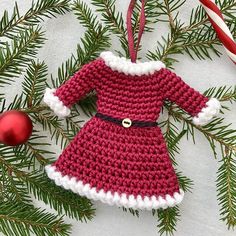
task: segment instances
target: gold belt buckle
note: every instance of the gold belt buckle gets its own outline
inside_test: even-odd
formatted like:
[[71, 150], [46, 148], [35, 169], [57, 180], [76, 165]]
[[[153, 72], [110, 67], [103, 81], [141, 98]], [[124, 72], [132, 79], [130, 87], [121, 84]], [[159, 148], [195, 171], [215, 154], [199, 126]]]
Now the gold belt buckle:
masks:
[[132, 125], [132, 121], [128, 118], [126, 118], [122, 120], [122, 123], [123, 127], [128, 128]]

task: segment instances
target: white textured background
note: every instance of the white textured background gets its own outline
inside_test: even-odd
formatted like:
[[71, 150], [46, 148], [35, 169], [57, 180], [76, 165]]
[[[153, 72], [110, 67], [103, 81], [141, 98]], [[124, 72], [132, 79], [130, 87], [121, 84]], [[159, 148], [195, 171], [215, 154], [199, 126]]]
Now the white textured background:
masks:
[[[235, 236], [235, 232], [227, 231], [227, 227], [219, 219], [219, 208], [217, 204], [215, 182], [218, 163], [213, 156], [208, 143], [201, 134], [196, 134], [196, 141], [197, 145], [193, 145], [191, 142], [184, 139], [181, 142], [181, 152], [178, 157], [179, 169], [187, 176], [194, 180], [193, 194], [187, 193], [181, 206], [181, 220], [178, 224], [176, 236], [200, 236], [204, 235], [209, 236]], [[66, 221], [73, 224], [73, 231], [72, 236], [120, 236], [131, 235], [142, 236], [146, 235], [150, 236], [154, 236], [158, 235], [156, 226], [157, 220], [151, 216], [150, 212], [142, 212], [139, 219], [128, 213], [124, 213], [121, 209], [105, 205], [101, 203], [94, 203], [97, 209], [96, 216], [93, 221], [86, 224], [74, 221], [66, 218]], [[75, 52], [76, 46], [83, 34], [84, 30], [71, 12], [56, 19], [46, 20], [43, 24], [48, 39], [45, 45], [40, 51], [38, 58], [45, 61], [49, 68], [49, 72], [56, 75], [57, 69], [61, 63], [71, 56], [71, 53]], [[193, 61], [187, 56], [178, 56], [180, 61], [176, 66], [175, 70], [185, 81], [198, 90], [202, 92], [207, 88], [215, 86], [228, 85], [234, 85], [236, 80], [236, 67], [225, 55], [220, 58], [213, 57], [214, 61]], [[166, 27], [160, 24], [155, 26], [156, 32], [143, 36], [143, 50], [141, 56], [149, 49], [155, 49], [156, 41], [162, 35], [166, 35]], [[184, 7], [182, 7], [180, 14], [183, 21], [187, 21], [191, 9], [196, 6], [196, 0], [188, 0]], [[226, 112], [225, 117], [225, 123], [232, 123], [232, 127], [236, 128], [236, 107], [234, 103], [231, 112]], [[14, 4], [14, 0], [0, 0], [0, 17], [5, 9], [11, 10]], [[31, 6], [31, 0], [17, 1], [22, 13]], [[125, 1], [117, 0], [117, 6], [121, 11], [125, 12], [129, 1]], [[15, 95], [18, 91], [19, 87], [19, 82], [15, 82], [11, 87], [11, 91], [11, 95]], [[58, 147], [54, 146], [54, 150], [59, 156], [60, 150]], [[36, 206], [47, 207], [42, 203], [36, 202]], [[116, 43], [111, 50], [117, 49]], [[88, 119], [85, 115], [81, 119]]]

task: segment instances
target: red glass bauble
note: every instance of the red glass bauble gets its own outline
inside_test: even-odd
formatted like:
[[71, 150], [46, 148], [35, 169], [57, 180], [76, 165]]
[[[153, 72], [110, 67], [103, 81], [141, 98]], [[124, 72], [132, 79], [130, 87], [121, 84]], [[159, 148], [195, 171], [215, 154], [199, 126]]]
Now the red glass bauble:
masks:
[[28, 140], [32, 133], [33, 126], [31, 120], [27, 114], [23, 112], [15, 110], [10, 110], [12, 111], [7, 111], [1, 114], [0, 117], [0, 143], [2, 143], [9, 146], [16, 146], [24, 143]]

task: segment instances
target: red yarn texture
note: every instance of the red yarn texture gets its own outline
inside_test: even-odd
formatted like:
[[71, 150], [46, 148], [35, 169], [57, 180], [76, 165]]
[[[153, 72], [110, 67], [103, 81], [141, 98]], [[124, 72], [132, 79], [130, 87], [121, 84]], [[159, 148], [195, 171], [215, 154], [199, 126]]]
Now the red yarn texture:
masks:
[[[91, 187], [96, 187], [97, 191], [101, 190], [122, 193], [135, 196], [140, 195], [143, 197], [148, 196], [161, 196], [165, 197], [166, 193], [172, 196], [175, 192], [179, 192], [179, 185], [163, 136], [159, 127], [133, 127], [126, 128], [94, 116], [88, 121], [85, 124], [76, 136], [53, 164], [62, 174], [77, 178], [85, 184], [89, 183]], [[136, 76], [126, 75], [120, 72], [114, 71], [104, 63], [106, 62], [99, 58], [85, 65], [73, 76], [66, 83], [56, 90], [55, 94], [62, 101], [64, 105], [69, 107], [80, 99], [87, 93], [93, 89], [97, 91], [97, 111], [106, 115], [122, 119], [127, 118], [144, 121], [157, 121], [163, 102], [167, 99], [174, 102], [193, 116], [197, 115], [206, 104], [208, 98], [202, 95], [189, 86], [174, 73], [167, 69], [162, 69], [151, 75]]]

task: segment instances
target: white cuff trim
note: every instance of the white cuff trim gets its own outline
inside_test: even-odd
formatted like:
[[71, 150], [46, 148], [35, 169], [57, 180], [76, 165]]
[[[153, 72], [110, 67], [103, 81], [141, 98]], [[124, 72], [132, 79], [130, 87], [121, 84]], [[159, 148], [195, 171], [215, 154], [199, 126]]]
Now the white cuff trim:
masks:
[[205, 125], [209, 123], [213, 118], [214, 117], [218, 115], [220, 111], [221, 107], [220, 102], [215, 98], [211, 98], [206, 104], [207, 106], [202, 109], [197, 116], [193, 117], [193, 123], [196, 125]]
[[135, 63], [131, 62], [131, 60], [124, 57], [120, 57], [115, 55], [111, 52], [109, 51], [105, 51], [100, 54], [100, 57], [104, 60], [106, 65], [112, 69], [112, 70], [125, 73], [127, 75], [133, 75], [131, 76], [137, 75], [139, 76], [153, 74], [154, 72], [166, 67], [165, 64], [160, 61], [154, 61], [142, 62], [138, 61]]
[[70, 115], [70, 109], [64, 105], [62, 101], [60, 101], [58, 97], [53, 94], [56, 90], [54, 89], [46, 88], [46, 89], [43, 100], [54, 112], [58, 117], [62, 118], [67, 116]]
[[143, 198], [139, 194], [135, 199], [134, 195], [128, 195], [124, 193], [119, 195], [116, 191], [113, 195], [110, 191], [106, 192], [102, 189], [97, 191], [95, 187], [91, 188], [89, 184], [83, 184], [83, 182], [78, 180], [74, 177], [71, 178], [67, 175], [63, 176], [60, 172], [56, 171], [55, 167], [51, 165], [47, 165], [45, 168], [47, 174], [49, 178], [55, 181], [56, 185], [61, 186], [68, 190], [72, 190], [73, 192], [82, 196], [86, 196], [88, 198], [96, 201], [99, 200], [104, 203], [111, 205], [116, 205], [120, 207], [122, 206], [126, 208], [130, 208], [144, 210], [149, 210], [162, 208], [165, 209], [168, 207], [172, 207], [182, 202], [184, 195], [184, 191], [180, 189], [180, 193], [176, 192], [174, 193], [173, 197], [167, 194], [164, 198], [160, 196], [158, 197], [154, 196], [150, 197], [147, 196]]

